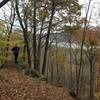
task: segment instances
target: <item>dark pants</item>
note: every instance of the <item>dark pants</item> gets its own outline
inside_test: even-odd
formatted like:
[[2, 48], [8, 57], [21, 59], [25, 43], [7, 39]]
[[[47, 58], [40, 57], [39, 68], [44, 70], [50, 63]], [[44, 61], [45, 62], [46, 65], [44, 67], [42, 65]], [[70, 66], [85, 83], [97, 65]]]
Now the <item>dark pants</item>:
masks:
[[15, 61], [15, 63], [18, 63], [18, 53], [14, 53]]

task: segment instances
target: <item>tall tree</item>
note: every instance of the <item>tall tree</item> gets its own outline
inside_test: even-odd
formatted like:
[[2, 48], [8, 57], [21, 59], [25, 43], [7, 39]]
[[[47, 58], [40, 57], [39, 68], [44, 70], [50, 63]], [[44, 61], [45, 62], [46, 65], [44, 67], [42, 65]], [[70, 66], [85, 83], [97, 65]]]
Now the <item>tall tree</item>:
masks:
[[[26, 26], [27, 26], [27, 21], [25, 25], [25, 22], [23, 25], [23, 21], [20, 15], [18, 5], [18, 0], [15, 0], [16, 5], [15, 8], [16, 6], [16, 11], [19, 21], [21, 27], [23, 31], [24, 41], [27, 48], [27, 55], [28, 59], [28, 63], [31, 67], [31, 62], [30, 49], [28, 39], [28, 34]], [[28, 20], [23, 20], [26, 21]]]
[[33, 35], [33, 48], [34, 60], [34, 67], [36, 70], [40, 70], [39, 69], [37, 65], [37, 50], [35, 49], [37, 49], [36, 36], [36, 9], [37, 11], [36, 6], [37, 2], [36, 1], [38, 0], [35, 0], [33, 1], [34, 9], [33, 13], [34, 11], [33, 16], [33, 30], [34, 28]]
[[51, 15], [48, 28], [46, 40], [45, 44], [45, 48], [43, 61], [42, 74], [45, 74], [46, 62], [47, 62], [46, 58], [47, 60], [48, 47], [50, 35], [51, 30], [52, 26], [52, 22], [55, 11], [56, 5], [56, 0], [54, 1], [55, 0], [51, 0], [52, 5], [51, 10], [52, 8], [51, 13]]
[[94, 100], [94, 86], [95, 82], [94, 84], [95, 78], [96, 64], [96, 53], [98, 42], [98, 41], [96, 33], [98, 31], [91, 29], [93, 30], [88, 30], [87, 39], [85, 40], [88, 40], [84, 43], [86, 43], [87, 52], [86, 50], [86, 55], [88, 59], [90, 67], [90, 99], [93, 100]]
[[9, 19], [6, 19], [6, 15], [4, 15], [6, 21], [7, 20], [8, 20], [7, 27], [7, 43], [8, 41], [6, 48], [6, 52], [5, 56], [8, 57], [9, 51], [9, 45], [10, 37], [12, 32], [15, 19], [15, 6], [13, 0], [11, 3], [11, 10], [10, 8], [11, 12]]
[[80, 60], [80, 64], [77, 77], [77, 97], [79, 95], [80, 81], [81, 73], [83, 60], [83, 50], [84, 42], [86, 37], [87, 27], [88, 29], [87, 24], [87, 20], [90, 8], [91, 2], [91, 0], [89, 0], [88, 10], [87, 8], [87, 10], [85, 19], [84, 24], [83, 33], [81, 47]]

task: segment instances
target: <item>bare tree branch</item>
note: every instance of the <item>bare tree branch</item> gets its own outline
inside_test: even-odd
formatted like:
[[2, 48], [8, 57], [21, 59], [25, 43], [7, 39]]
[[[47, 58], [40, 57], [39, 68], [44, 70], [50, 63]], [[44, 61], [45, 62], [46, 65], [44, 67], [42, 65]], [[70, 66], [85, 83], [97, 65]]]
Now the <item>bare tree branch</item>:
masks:
[[4, 6], [8, 1], [11, 1], [9, 0], [2, 0], [4, 1], [0, 2], [0, 8]]

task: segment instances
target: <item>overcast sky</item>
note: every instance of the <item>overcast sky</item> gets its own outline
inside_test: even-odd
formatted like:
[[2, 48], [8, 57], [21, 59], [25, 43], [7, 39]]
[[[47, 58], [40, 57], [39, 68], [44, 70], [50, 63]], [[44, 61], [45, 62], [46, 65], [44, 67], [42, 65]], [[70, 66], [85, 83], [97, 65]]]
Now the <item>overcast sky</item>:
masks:
[[[100, 23], [100, 0], [92, 0], [89, 14], [89, 16], [92, 11], [91, 22], [94, 27], [95, 26]], [[89, 0], [79, 0], [79, 2], [82, 6], [83, 7], [81, 11], [82, 13], [81, 12], [82, 15], [80, 16], [85, 17], [86, 15], [87, 8], [88, 6]]]
[[[100, 0], [92, 0], [91, 6], [90, 9], [90, 13], [93, 7], [92, 15], [91, 20], [92, 21], [94, 22], [92, 23], [100, 22], [99, 18], [100, 20], [99, 15], [100, 17]], [[83, 8], [82, 8], [81, 12], [81, 16], [84, 17], [85, 17], [85, 16], [87, 9], [89, 1], [90, 0], [79, 0], [79, 4], [81, 4]], [[7, 7], [7, 3], [4, 7], [0, 8], [0, 19], [4, 18], [3, 17], [3, 11], [5, 11], [7, 15], [8, 13], [9, 15], [9, 11]], [[0, 0], [1, 1], [3, 0]]]

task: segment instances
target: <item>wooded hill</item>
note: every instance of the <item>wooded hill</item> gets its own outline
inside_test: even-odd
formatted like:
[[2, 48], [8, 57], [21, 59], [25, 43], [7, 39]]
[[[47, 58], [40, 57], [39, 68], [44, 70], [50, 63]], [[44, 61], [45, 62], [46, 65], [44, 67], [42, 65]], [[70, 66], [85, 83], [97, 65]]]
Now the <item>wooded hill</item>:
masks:
[[6, 62], [2, 69], [0, 69], [0, 100], [74, 100], [69, 94], [65, 88], [61, 87], [54, 86], [46, 83], [46, 81], [42, 81], [36, 78], [33, 78], [29, 76], [26, 76], [24, 72], [22, 71], [25, 69], [21, 70], [24, 67], [22, 66], [26, 66], [27, 69], [27, 65], [21, 65], [17, 65], [11, 62], [7, 62], [7, 64]]
[[[82, 19], [81, 13], [81, 9], [85, 8], [83, 7], [85, 6], [79, 4], [78, 0], [4, 0], [0, 3], [0, 7], [1, 7], [8, 2], [8, 4], [3, 7], [3, 12], [4, 18], [0, 20], [0, 61], [1, 65], [7, 61], [9, 61], [9, 60], [13, 62], [14, 58], [12, 52], [11, 53], [11, 48], [17, 43], [20, 48], [18, 63], [21, 63], [25, 64], [25, 63], [30, 67], [29, 71], [35, 70], [42, 75], [46, 77], [48, 83], [50, 84], [59, 85], [65, 87], [69, 90], [70, 94], [77, 98], [81, 100], [85, 98], [85, 99], [88, 98], [88, 100], [92, 100], [99, 99], [100, 97], [100, 86], [99, 88], [100, 82], [100, 77], [99, 73], [100, 63], [100, 46], [99, 48], [100, 42], [100, 37], [99, 39], [100, 33], [100, 27], [99, 20], [95, 18], [96, 25], [97, 26], [91, 26], [91, 22], [93, 17], [93, 12], [98, 13], [98, 17], [100, 12], [100, 11], [96, 12], [95, 11], [95, 7], [92, 8], [92, 12], [91, 9], [92, 5], [94, 1], [93, 0], [89, 0], [88, 4], [86, 6], [86, 13], [84, 17]], [[65, 46], [61, 47], [60, 47], [58, 42], [62, 42], [63, 40]], [[78, 46], [77, 48], [73, 48], [73, 44], [77, 44]], [[69, 47], [67, 48], [65, 47], [68, 43]], [[53, 42], [55, 42], [54, 46]]]

